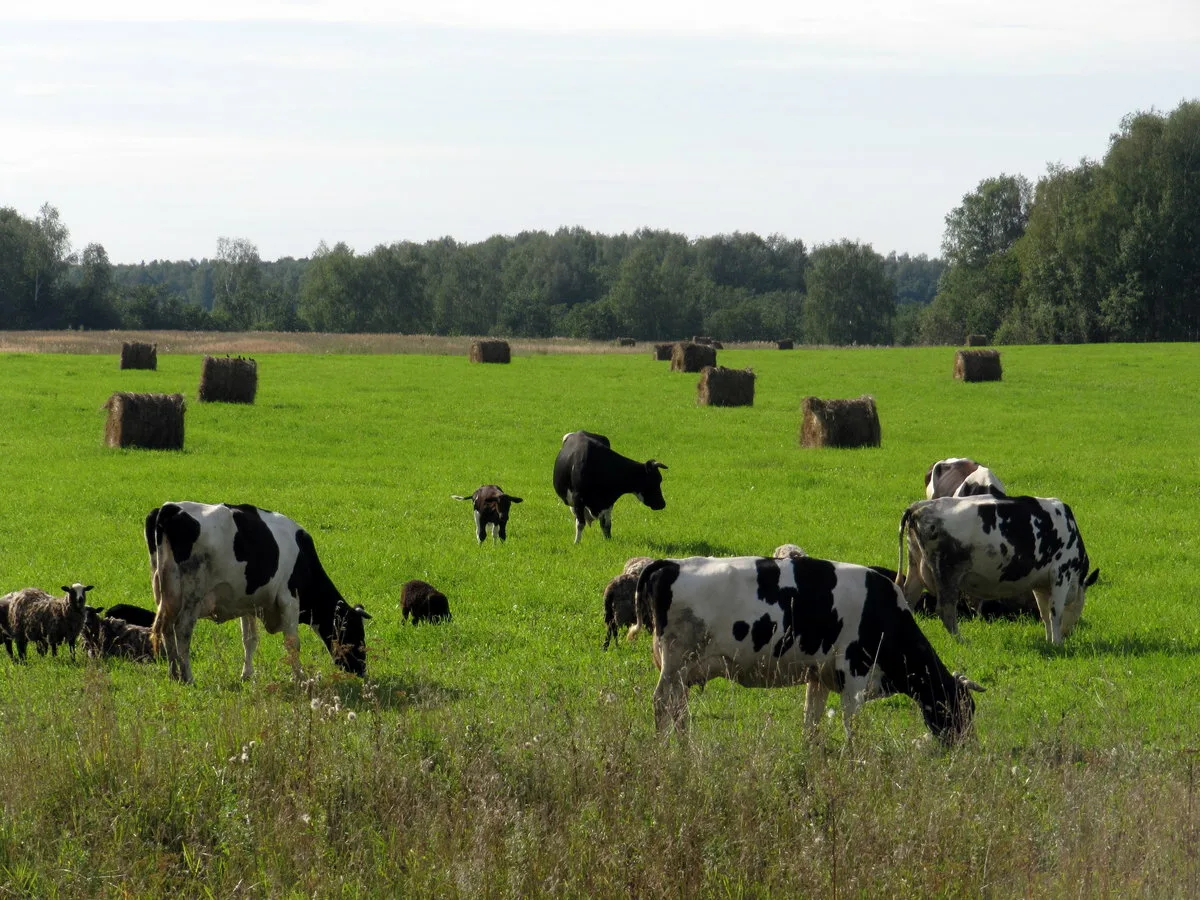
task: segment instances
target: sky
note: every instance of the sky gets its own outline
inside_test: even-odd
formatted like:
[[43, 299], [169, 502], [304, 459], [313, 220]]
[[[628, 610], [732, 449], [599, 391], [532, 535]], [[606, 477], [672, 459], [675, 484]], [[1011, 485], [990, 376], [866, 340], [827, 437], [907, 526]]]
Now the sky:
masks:
[[881, 252], [939, 255], [946, 216], [981, 180], [1007, 172], [1037, 180], [1051, 164], [1102, 158], [1123, 117], [1138, 110], [1168, 112], [1185, 100], [1200, 99], [1200, 0], [692, 0], [577, 2], [566, 0], [336, 0], [109, 0], [105, 3], [0, 0], [0, 204], [33, 218], [45, 202], [57, 207], [75, 250], [99, 242], [115, 263], [212, 257], [219, 237], [248, 238], [264, 259], [310, 256], [322, 241], [368, 252], [377, 245], [451, 237], [463, 242], [574, 225], [610, 235], [650, 227], [697, 237], [739, 231], [801, 239], [809, 246], [850, 238]]

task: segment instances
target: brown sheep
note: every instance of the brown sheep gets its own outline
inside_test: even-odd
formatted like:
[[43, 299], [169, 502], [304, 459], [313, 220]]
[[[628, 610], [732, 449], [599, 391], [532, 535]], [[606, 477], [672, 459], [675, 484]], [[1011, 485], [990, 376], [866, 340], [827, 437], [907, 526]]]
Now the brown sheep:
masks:
[[132, 624], [121, 618], [102, 616], [103, 608], [86, 606], [82, 635], [84, 649], [91, 657], [122, 657], [137, 661], [150, 661], [165, 656], [160, 652], [156, 653], [151, 642], [150, 627]]
[[420, 580], [410, 580], [403, 585], [401, 598], [402, 616], [406, 622], [410, 617], [414, 625], [424, 621], [435, 623], [441, 621], [447, 621], [452, 618], [447, 597], [430, 584]]
[[38, 588], [26, 588], [6, 596], [10, 601], [9, 617], [12, 639], [16, 646], [16, 659], [25, 660], [27, 643], [33, 642], [41, 656], [49, 649], [56, 657], [58, 644], [66, 643], [74, 659], [75, 645], [83, 626], [86, 595], [93, 587], [76, 583], [62, 588], [67, 594], [63, 597], [55, 597]]

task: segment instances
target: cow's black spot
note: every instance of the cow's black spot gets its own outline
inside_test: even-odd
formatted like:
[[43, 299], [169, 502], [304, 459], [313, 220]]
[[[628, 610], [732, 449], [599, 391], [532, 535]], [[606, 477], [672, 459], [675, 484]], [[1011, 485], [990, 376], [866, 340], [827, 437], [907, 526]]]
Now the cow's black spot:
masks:
[[274, 536], [262, 518], [257, 507], [246, 505], [228, 506], [231, 511], [236, 530], [233, 545], [234, 558], [240, 562], [245, 562], [246, 594], [252, 595], [271, 580], [278, 570], [280, 555], [279, 548]]
[[1013, 555], [1001, 573], [1000, 578], [1006, 581], [1020, 581], [1037, 569], [1047, 567], [1056, 553], [1064, 549], [1064, 544], [1049, 512], [1044, 505], [1035, 498], [1027, 497], [1009, 498], [1009, 502], [997, 502], [995, 506], [1001, 536], [1012, 545]]
[[739, 620], [733, 624], [732, 633], [735, 640], [739, 642], [743, 641], [746, 637], [750, 630], [750, 624], [744, 621]]
[[648, 601], [654, 613], [654, 633], [661, 636], [666, 629], [672, 597], [672, 586], [679, 576], [680, 571], [678, 563], [672, 560], [656, 560], [645, 567], [639, 577], [636, 593], [639, 598], [644, 595], [648, 597]]
[[842, 631], [843, 622], [835, 606], [834, 590], [839, 579], [835, 563], [825, 560], [806, 557], [801, 559], [778, 561], [781, 565], [791, 565], [797, 588], [780, 592], [789, 598], [784, 619], [785, 635], [775, 649], [777, 656], [783, 655], [798, 639], [802, 653], [811, 656], [830, 652]]
[[200, 535], [201, 527], [199, 521], [174, 504], [166, 504], [159, 511], [156, 524], [156, 538], [160, 535], [165, 536], [171, 545], [173, 558], [177, 565], [184, 563], [191, 555], [192, 550]]
[[978, 507], [978, 513], [980, 517], [984, 534], [988, 534], [997, 527], [996, 507], [994, 505], [986, 504]]
[[777, 624], [769, 614], [764, 614], [762, 617], [755, 621], [751, 629], [751, 635], [755, 652], [759, 652], [772, 638], [777, 628]]

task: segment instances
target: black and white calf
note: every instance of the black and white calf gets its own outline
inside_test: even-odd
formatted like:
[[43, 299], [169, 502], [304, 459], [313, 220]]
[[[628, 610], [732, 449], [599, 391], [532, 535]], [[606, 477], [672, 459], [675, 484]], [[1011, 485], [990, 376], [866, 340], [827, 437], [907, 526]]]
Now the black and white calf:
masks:
[[990, 469], [968, 458], [948, 458], [934, 463], [925, 474], [926, 499], [935, 499], [941, 497], [960, 497], [990, 494], [996, 496], [1005, 496], [1004, 486]]
[[307, 623], [322, 637], [337, 666], [360, 677], [366, 675], [365, 619], [370, 618], [361, 606], [350, 607], [323, 569], [310, 535], [293, 521], [279, 514], [248, 505], [213, 505], [184, 501], [168, 503], [150, 512], [144, 527], [151, 563], [153, 592], [158, 611], [151, 630], [157, 648], [164, 645], [172, 677], [191, 682], [190, 639], [197, 620], [202, 617], [220, 622], [241, 618], [244, 651], [243, 680], [253, 676], [253, 655], [258, 642], [256, 620], [260, 618], [269, 633], [283, 632], [296, 679], [300, 679], [298, 624]]
[[930, 732], [949, 745], [968, 731], [975, 706], [969, 691], [983, 688], [947, 670], [917, 624], [897, 585], [867, 567], [807, 557], [778, 559], [758, 557], [694, 558], [657, 560], [642, 572], [637, 591], [648, 596], [654, 615], [653, 654], [661, 673], [653, 698], [658, 729], [686, 729], [688, 688], [720, 676], [749, 687], [773, 687], [806, 683], [805, 724], [811, 730], [820, 720], [830, 689], [840, 693], [847, 738], [853, 715], [866, 699], [904, 692], [918, 702]]
[[555, 490], [564, 503], [571, 508], [575, 518], [575, 543], [579, 542], [586, 525], [598, 519], [605, 538], [611, 538], [611, 511], [616, 501], [625, 494], [633, 494], [651, 510], [662, 510], [667, 505], [661, 491], [662, 473], [668, 466], [651, 459], [642, 464], [612, 451], [608, 437], [583, 431], [565, 434], [554, 465], [553, 480]]
[[473, 502], [477, 538], [480, 545], [485, 541], [488, 527], [491, 527], [493, 539], [506, 540], [506, 527], [509, 517], [511, 504], [523, 502], [523, 498], [506, 494], [498, 485], [482, 485], [470, 496], [451, 495], [453, 499], [461, 501], [469, 500]]
[[1088, 575], [1089, 559], [1071, 507], [1055, 498], [981, 496], [958, 498], [942, 498], [914, 503], [903, 514], [899, 529], [900, 569], [903, 573], [907, 543], [908, 572], [904, 580], [904, 593], [910, 604], [916, 602], [924, 588], [937, 598], [937, 610], [949, 633], [958, 635], [956, 606], [960, 592], [985, 600], [1003, 599], [1032, 591], [1049, 641], [1059, 645], [1078, 620], [1084, 604], [1086, 589], [1096, 578]]

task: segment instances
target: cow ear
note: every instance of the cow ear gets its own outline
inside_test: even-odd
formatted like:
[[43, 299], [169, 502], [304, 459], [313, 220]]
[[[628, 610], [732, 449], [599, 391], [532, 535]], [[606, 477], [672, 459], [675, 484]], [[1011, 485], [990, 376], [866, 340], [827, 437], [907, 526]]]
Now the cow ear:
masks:
[[366, 612], [363, 606], [360, 604], [354, 608], [360, 615], [364, 620], [368, 620], [372, 618], [370, 614]]

